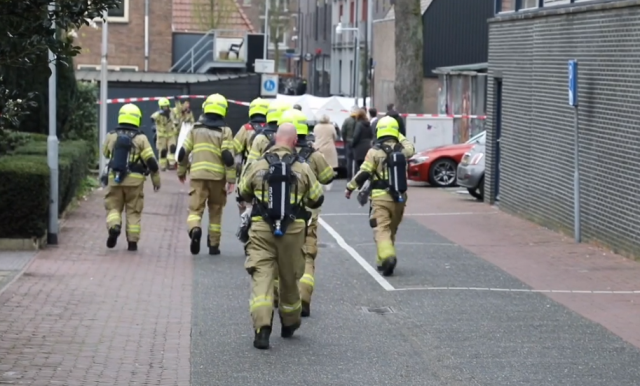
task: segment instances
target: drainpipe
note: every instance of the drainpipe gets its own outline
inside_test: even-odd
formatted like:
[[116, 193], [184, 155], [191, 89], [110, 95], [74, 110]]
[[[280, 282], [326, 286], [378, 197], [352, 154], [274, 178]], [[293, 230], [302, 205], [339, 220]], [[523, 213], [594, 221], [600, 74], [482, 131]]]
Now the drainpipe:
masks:
[[150, 0], [145, 0], [145, 10], [144, 39], [145, 51], [144, 53], [145, 57], [144, 66], [144, 71], [147, 72], [149, 65], [149, 6]]

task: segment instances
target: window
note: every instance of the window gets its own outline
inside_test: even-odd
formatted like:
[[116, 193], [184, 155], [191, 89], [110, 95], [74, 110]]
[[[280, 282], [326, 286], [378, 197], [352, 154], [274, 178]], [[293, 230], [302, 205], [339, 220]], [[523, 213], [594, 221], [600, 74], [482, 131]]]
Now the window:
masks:
[[129, 22], [129, 0], [120, 0], [118, 8], [115, 8], [108, 11], [108, 22], [124, 23]]
[[339, 12], [338, 21], [340, 22], [342, 21], [343, 11], [343, 4], [340, 4], [339, 7]]
[[[268, 32], [269, 34], [269, 38], [268, 47], [271, 49], [275, 49], [274, 39], [277, 36], [278, 47], [283, 49], [288, 39], [289, 16], [280, 16], [279, 20], [274, 17], [275, 16], [270, 16], [271, 24]], [[264, 31], [265, 26], [264, 21], [264, 16], [260, 16], [260, 30]]]
[[317, 5], [316, 4], [316, 8], [314, 14], [313, 12], [314, 18], [314, 40], [318, 40], [319, 19], [319, 9]]
[[350, 3], [350, 7], [349, 20], [352, 25], [354, 23], [355, 9], [355, 4], [352, 0]]
[[521, 4], [522, 9], [528, 9], [537, 8], [538, 6], [538, 0], [522, 0], [522, 6]]
[[329, 18], [329, 5], [325, 3], [324, 8], [324, 16], [323, 23], [324, 21], [323, 32], [323, 38], [326, 42], [327, 38], [327, 30], [331, 28]]

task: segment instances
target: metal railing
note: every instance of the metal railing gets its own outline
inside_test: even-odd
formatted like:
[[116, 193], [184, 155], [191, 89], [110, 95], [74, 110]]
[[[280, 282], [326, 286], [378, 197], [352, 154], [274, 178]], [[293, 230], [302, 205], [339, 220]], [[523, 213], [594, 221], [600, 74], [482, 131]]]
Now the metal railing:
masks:
[[[202, 66], [215, 62], [220, 63], [224, 62], [233, 63], [246, 63], [247, 32], [235, 30], [218, 30], [214, 29], [207, 32], [179, 59], [174, 64], [170, 69], [169, 72], [196, 73]], [[237, 59], [221, 58], [217, 49], [219, 44], [219, 39], [241, 39], [242, 45], [239, 50]], [[232, 54], [227, 51], [227, 55]]]

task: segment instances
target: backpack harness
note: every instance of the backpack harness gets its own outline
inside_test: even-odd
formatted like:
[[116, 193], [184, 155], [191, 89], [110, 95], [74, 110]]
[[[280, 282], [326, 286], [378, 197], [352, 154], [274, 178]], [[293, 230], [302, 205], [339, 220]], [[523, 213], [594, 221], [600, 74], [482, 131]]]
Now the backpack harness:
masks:
[[378, 189], [385, 190], [391, 195], [395, 202], [404, 202], [403, 194], [407, 191], [408, 187], [407, 178], [407, 160], [405, 156], [402, 152], [403, 148], [399, 142], [392, 146], [379, 143], [374, 146], [375, 149], [380, 149], [384, 151], [386, 155], [385, 163], [387, 179], [382, 179], [375, 171], [374, 174], [379, 178], [371, 183], [371, 189]]
[[141, 134], [138, 130], [124, 129], [116, 129], [117, 136], [109, 163], [109, 167], [114, 173], [114, 181], [119, 184], [132, 172], [147, 175], [148, 171], [146, 166], [140, 155], [137, 155], [137, 158], [132, 160], [132, 154], [135, 148], [133, 141], [135, 137]]

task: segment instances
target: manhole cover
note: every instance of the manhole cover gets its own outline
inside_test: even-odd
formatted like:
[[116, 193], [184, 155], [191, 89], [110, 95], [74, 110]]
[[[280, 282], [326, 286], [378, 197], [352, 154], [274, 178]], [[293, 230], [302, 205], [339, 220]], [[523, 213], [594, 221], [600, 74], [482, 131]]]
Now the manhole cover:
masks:
[[390, 307], [362, 307], [362, 310], [366, 313], [383, 315], [386, 314], [395, 313], [394, 309]]

